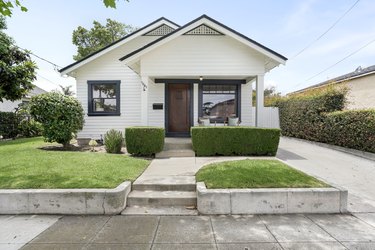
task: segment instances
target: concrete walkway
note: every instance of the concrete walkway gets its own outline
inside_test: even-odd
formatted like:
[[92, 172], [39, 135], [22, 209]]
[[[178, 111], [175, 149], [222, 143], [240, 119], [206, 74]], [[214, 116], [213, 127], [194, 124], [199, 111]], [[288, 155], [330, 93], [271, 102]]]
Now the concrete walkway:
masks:
[[248, 250], [287, 249], [375, 249], [375, 214], [363, 214], [364, 218], [360, 218], [350, 215], [315, 215], [263, 216], [115, 216], [111, 217], [105, 216], [92, 216], [88, 217], [72, 216], [64, 217], [29, 243], [23, 249], [162, 249], [203, 249], [229, 249]]
[[277, 157], [283, 160], [292, 166], [311, 175], [316, 176], [329, 182], [346, 188], [349, 192], [348, 208], [350, 212], [375, 212], [375, 162], [349, 154], [334, 150], [325, 148], [309, 143], [286, 138], [282, 138], [279, 147]]

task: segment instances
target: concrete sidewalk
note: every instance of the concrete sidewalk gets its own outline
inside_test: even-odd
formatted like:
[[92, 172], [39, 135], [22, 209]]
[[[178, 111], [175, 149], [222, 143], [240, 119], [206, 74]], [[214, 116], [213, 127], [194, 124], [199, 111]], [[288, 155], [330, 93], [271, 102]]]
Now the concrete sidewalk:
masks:
[[72, 216], [64, 217], [25, 246], [22, 249], [160, 249], [236, 249], [240, 250], [249, 249], [334, 249], [375, 249], [375, 214], [361, 214], [360, 218], [350, 215], [293, 215], [283, 216], [279, 215], [263, 216], [115, 216], [111, 217], [105, 216], [92, 216], [88, 217]]
[[18, 249], [33, 239], [38, 235], [55, 223], [61, 216], [51, 216], [29, 215], [20, 215], [16, 216], [8, 215], [0, 215], [0, 250], [7, 250]]
[[375, 188], [374, 184], [375, 176], [375, 162], [360, 157], [334, 150], [322, 147], [309, 143], [286, 138], [281, 138], [277, 157], [292, 166], [306, 173], [323, 179], [329, 182], [346, 188], [349, 192], [348, 208], [350, 212], [375, 212]]

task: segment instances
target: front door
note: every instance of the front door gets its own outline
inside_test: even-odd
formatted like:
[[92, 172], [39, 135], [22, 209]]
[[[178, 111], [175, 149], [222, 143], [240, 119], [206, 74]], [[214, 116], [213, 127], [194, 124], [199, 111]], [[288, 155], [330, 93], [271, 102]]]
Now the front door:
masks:
[[168, 84], [167, 90], [168, 100], [168, 108], [167, 112], [168, 116], [167, 119], [167, 135], [172, 136], [189, 136], [190, 132], [191, 120], [191, 88], [190, 84]]

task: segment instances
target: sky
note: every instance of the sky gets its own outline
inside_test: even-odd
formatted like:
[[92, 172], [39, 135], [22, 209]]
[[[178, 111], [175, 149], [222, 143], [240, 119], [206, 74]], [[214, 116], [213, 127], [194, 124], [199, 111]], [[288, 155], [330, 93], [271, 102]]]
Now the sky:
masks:
[[[353, 71], [359, 66], [364, 68], [375, 64], [375, 0], [361, 0], [328, 32], [316, 41], [325, 32], [359, 0], [264, 0], [260, 1], [250, 0], [190, 0], [186, 1], [176, 0], [132, 0], [128, 1], [122, 0], [117, 1], [117, 9], [106, 8], [101, 0], [21, 0], [22, 4], [28, 8], [28, 12], [23, 12], [16, 10], [11, 18], [7, 18], [7, 28], [6, 33], [14, 38], [18, 46], [29, 50], [61, 67], [66, 66], [74, 61], [72, 57], [76, 52], [76, 48], [72, 43], [72, 33], [79, 25], [88, 29], [92, 27], [92, 22], [96, 20], [104, 24], [107, 18], [139, 27], [143, 26], [163, 16], [181, 25], [205, 14], [232, 28], [254, 40], [289, 58], [285, 66], [281, 65], [265, 75], [265, 86], [274, 86], [283, 94], [316, 84]], [[36, 85], [47, 90], [57, 89], [59, 84], [64, 86], [75, 85], [75, 79], [70, 77], [63, 77], [56, 71], [52, 65], [37, 58], [33, 57], [38, 66]], [[312, 45], [295, 58], [295, 54], [310, 44]], [[364, 46], [367, 46], [354, 54], [349, 56]], [[348, 56], [345, 60], [338, 62]]]

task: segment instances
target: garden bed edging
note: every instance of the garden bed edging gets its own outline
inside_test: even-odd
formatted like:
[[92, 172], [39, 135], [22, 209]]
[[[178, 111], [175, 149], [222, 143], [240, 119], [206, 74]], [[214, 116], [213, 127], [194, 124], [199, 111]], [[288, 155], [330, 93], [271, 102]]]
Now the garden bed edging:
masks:
[[4, 189], [0, 190], [0, 214], [51, 214], [88, 215], [119, 214], [126, 206], [127, 197], [131, 189], [131, 182], [125, 181], [115, 188], [113, 189]]
[[347, 205], [348, 191], [342, 188], [336, 186], [332, 186], [328, 188], [268, 188], [246, 189], [207, 189], [204, 182], [197, 182], [197, 208], [199, 213], [208, 215], [223, 214], [285, 214], [308, 213], [347, 213]]

